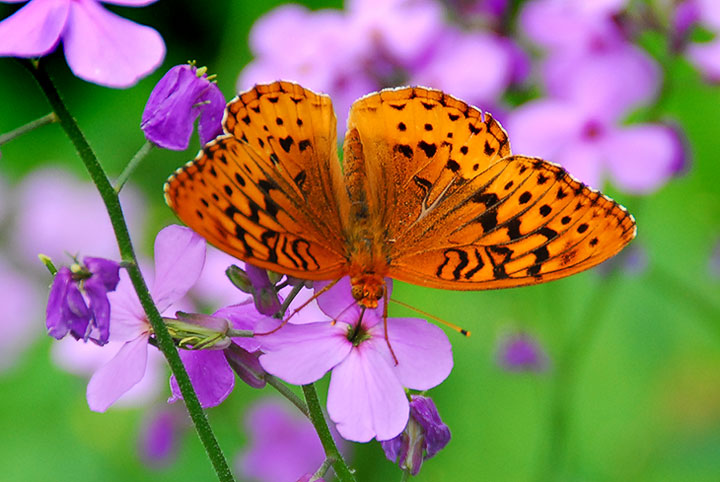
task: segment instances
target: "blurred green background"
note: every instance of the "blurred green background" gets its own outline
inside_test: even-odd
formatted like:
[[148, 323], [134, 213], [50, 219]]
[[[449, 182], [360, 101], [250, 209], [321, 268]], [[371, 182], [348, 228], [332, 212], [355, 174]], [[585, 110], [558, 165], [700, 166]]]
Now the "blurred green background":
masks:
[[[447, 381], [430, 392], [454, 437], [447, 448], [423, 466], [418, 481], [480, 480], [515, 481], [548, 480], [581, 481], [720, 481], [720, 275], [711, 273], [710, 258], [720, 238], [720, 87], [708, 86], [685, 60], [667, 55], [661, 39], [650, 36], [643, 41], [665, 70], [666, 94], [656, 108], [683, 127], [693, 159], [687, 172], [650, 196], [635, 198], [609, 190], [637, 219], [639, 235], [635, 242], [647, 251], [648, 267], [640, 273], [603, 276], [593, 271], [542, 286], [487, 292], [450, 292], [396, 284], [395, 297], [473, 331], [469, 339], [448, 331], [454, 349], [455, 367]], [[213, 480], [213, 472], [196, 437], [189, 431], [183, 436], [178, 457], [168, 468], [146, 468], [138, 457], [137, 438], [145, 411], [138, 409], [111, 409], [107, 414], [90, 413], [85, 400], [86, 380], [60, 370], [48, 358], [52, 338], [41, 336], [10, 371], [0, 374], [0, 481], [139, 480]], [[228, 98], [233, 95], [238, 73], [249, 60], [248, 32], [255, 19], [281, 2], [165, 0], [141, 9], [110, 8], [126, 17], [159, 29], [169, 49], [162, 68], [129, 90], [113, 90], [86, 83], [71, 76], [60, 51], [48, 57], [47, 66], [106, 170], [116, 176], [145, 140], [138, 124], [148, 94], [168, 67], [193, 59], [218, 74], [218, 85]], [[59, 165], [85, 179], [82, 164], [59, 127], [53, 124], [2, 146], [0, 172], [13, 184], [40, 166]], [[187, 153], [154, 150], [131, 180], [145, 192], [151, 225], [146, 238], [135, 241], [149, 255], [156, 230], [176, 220], [162, 200], [162, 185], [169, 173], [195, 155], [199, 143], [195, 137]], [[0, 132], [6, 132], [48, 112], [48, 106], [27, 72], [13, 59], [0, 59]], [[549, 370], [540, 374], [507, 373], [494, 362], [497, 339], [510, 327], [530, 332], [545, 346], [551, 360]], [[241, 427], [244, 409], [256, 398], [270, 394], [238, 385], [229, 400], [207, 413], [227, 456], [232, 459], [248, 440]], [[361, 481], [400, 480], [400, 471], [384, 457], [376, 442], [355, 446], [352, 462]], [[304, 2], [313, 7], [342, 7], [341, 2]], [[36, 332], [44, 333], [44, 319], [36, 319]], [[326, 381], [320, 384], [320, 394], [326, 394]], [[0, 19], [12, 9], [2, 6]], [[396, 307], [395, 316], [410, 314]]]

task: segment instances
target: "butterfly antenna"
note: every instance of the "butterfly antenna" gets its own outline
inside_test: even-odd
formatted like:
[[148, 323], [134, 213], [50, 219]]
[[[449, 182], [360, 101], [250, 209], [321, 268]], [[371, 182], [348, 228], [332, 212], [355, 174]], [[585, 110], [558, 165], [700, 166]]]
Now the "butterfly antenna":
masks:
[[450, 328], [464, 336], [468, 337], [472, 334], [470, 331], [463, 328], [431, 314], [400, 301], [396, 299], [389, 300], [399, 305], [414, 311], [426, 317], [445, 325]]
[[254, 336], [262, 336], [269, 335], [276, 332], [288, 323], [289, 320], [296, 314], [321, 295], [326, 292], [339, 282], [341, 278], [338, 278], [327, 285], [317, 292], [310, 298], [299, 307], [292, 312], [287, 318], [285, 318], [279, 326], [267, 332], [259, 333], [255, 333]]
[[398, 360], [391, 345], [388, 335], [388, 322], [387, 324], [388, 316], [388, 294], [387, 286], [385, 286], [383, 297], [384, 302], [383, 311], [384, 334], [387, 345], [392, 356], [396, 366], [400, 363]]

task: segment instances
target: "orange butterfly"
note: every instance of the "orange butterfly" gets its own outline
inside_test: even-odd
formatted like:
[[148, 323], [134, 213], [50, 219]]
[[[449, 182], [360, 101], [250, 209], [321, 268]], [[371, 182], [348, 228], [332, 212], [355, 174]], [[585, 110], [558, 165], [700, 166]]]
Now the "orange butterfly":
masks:
[[336, 121], [330, 98], [286, 81], [253, 87], [228, 104], [223, 122], [226, 133], [205, 146], [198, 156], [170, 177], [164, 188], [167, 203], [187, 225], [223, 251], [259, 267], [307, 280], [336, 280], [349, 274], [354, 298], [364, 307], [375, 308], [385, 291], [384, 277], [430, 287], [458, 290], [478, 290], [530, 285], [561, 278], [590, 268], [618, 253], [636, 234], [635, 220], [621, 205], [572, 178], [563, 168], [540, 159], [511, 155], [507, 134], [492, 116], [440, 91], [418, 87], [381, 90], [359, 99], [351, 107], [344, 144], [343, 170], [337, 156]]

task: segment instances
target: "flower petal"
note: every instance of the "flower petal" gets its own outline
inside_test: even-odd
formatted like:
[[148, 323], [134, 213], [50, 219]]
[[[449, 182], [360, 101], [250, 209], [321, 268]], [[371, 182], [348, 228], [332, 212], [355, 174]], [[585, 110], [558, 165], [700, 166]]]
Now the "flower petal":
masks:
[[541, 99], [529, 102], [514, 110], [505, 125], [509, 134], [512, 138], [512, 146], [513, 152], [540, 157], [550, 161], [554, 160], [558, 153], [567, 143], [569, 139], [574, 139], [580, 135], [580, 130], [586, 115], [570, 103], [549, 99]]
[[374, 336], [367, 343], [373, 345], [378, 352], [383, 354], [389, 365], [394, 367], [395, 374], [403, 386], [418, 390], [427, 390], [437, 385], [447, 378], [453, 366], [452, 348], [446, 334], [438, 327], [422, 319], [404, 318], [393, 318], [388, 320], [388, 337], [393, 351], [397, 358], [398, 364], [393, 360], [384, 337], [384, 330], [381, 323], [370, 329]]
[[68, 267], [62, 267], [55, 275], [50, 291], [46, 311], [46, 327], [48, 331], [48, 335], [60, 340], [68, 333], [69, 328], [65, 320], [63, 307], [65, 304], [69, 286], [72, 281], [72, 274]]
[[637, 194], [648, 194], [658, 189], [673, 176], [684, 163], [685, 156], [683, 146], [677, 134], [669, 127], [656, 124], [642, 124], [621, 128], [608, 136], [606, 154], [608, 162], [608, 167], [615, 183], [623, 190]]
[[205, 240], [190, 229], [177, 225], [170, 225], [161, 230], [157, 235], [154, 248], [155, 262], [155, 278], [150, 291], [156, 304], [161, 312], [165, 311], [171, 304], [182, 298], [198, 279], [202, 271], [205, 259], [206, 245]]
[[92, 315], [93, 323], [91, 332], [88, 337], [102, 346], [107, 343], [109, 339], [110, 321], [110, 304], [107, 297], [107, 292], [104, 284], [101, 278], [93, 276], [85, 282], [84, 286], [89, 302], [89, 309]]
[[117, 262], [103, 258], [89, 257], [84, 257], [83, 262], [94, 277], [99, 277], [106, 291], [113, 291], [116, 287], [119, 281], [119, 272], [120, 266]]
[[70, 4], [70, 0], [33, 0], [9, 17], [0, 22], [0, 56], [27, 57], [40, 57], [52, 51], [56, 48], [67, 21]]
[[103, 412], [119, 398], [139, 382], [144, 376], [147, 364], [149, 335], [146, 334], [126, 343], [110, 361], [95, 372], [88, 383], [86, 396], [90, 409], [97, 412]]
[[350, 441], [366, 442], [375, 437], [379, 441], [391, 439], [400, 433], [408, 423], [409, 403], [401, 384], [383, 355], [364, 342], [349, 354], [346, 359], [333, 370], [328, 393], [327, 407], [329, 416], [336, 424], [336, 428], [342, 437]]
[[161, 64], [165, 54], [165, 46], [162, 38], [157, 31], [149, 27], [137, 24], [112, 13], [93, 0], [78, 0], [72, 2], [66, 31], [63, 36], [64, 49], [68, 64], [75, 75], [87, 81], [110, 87], [123, 88], [130, 87], [152, 72]]
[[[178, 350], [187, 371], [194, 389], [203, 408], [215, 407], [227, 398], [234, 388], [234, 374], [227, 362], [222, 350], [200, 350], [196, 351]], [[183, 398], [174, 375], [170, 379], [172, 395], [168, 401], [172, 403]]]
[[300, 385], [313, 382], [323, 377], [326, 372], [334, 367], [346, 357], [352, 348], [352, 344], [346, 338], [348, 324], [339, 322], [334, 325], [328, 322], [321, 322], [299, 325], [287, 324], [275, 333], [261, 337], [262, 348], [266, 353], [260, 357], [260, 363], [266, 371], [292, 384]]
[[120, 280], [115, 291], [111, 292], [107, 294], [111, 306], [110, 317], [110, 340], [117, 342], [125, 342], [133, 340], [142, 334], [148, 331], [149, 323], [132, 284], [127, 271], [124, 270], [119, 273]]
[[203, 145], [209, 142], [216, 137], [223, 133], [222, 124], [222, 119], [225, 111], [226, 101], [223, 94], [214, 82], [210, 82], [208, 88], [198, 100], [199, 103], [203, 103], [199, 107], [200, 115], [198, 123], [198, 133], [200, 140]]
[[142, 7], [156, 2], [158, 0], [100, 0], [104, 3], [112, 4], [117, 5], [135, 7]]

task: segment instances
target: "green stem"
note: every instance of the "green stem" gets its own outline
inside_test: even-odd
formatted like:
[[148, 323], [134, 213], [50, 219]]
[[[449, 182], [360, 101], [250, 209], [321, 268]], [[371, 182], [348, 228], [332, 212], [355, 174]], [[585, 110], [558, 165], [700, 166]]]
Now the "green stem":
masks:
[[409, 480], [410, 474], [409, 470], [405, 469], [407, 470], [403, 470], [402, 469], [400, 482], [405, 482]]
[[325, 475], [331, 466], [335, 463], [335, 458], [329, 457], [324, 460], [322, 464], [318, 469], [312, 476], [311, 481], [320, 479], [325, 477]]
[[117, 193], [113, 188], [106, 174], [76, 122], [66, 107], [49, 75], [42, 69], [27, 61], [22, 61], [39, 85], [57, 116], [60, 123], [76, 149], [99, 192], [107, 209], [116, 238], [122, 259], [147, 317], [153, 328], [158, 347], [167, 360], [172, 372], [175, 376], [190, 416], [220, 481], [227, 482], [234, 481], [232, 473], [211, 429], [173, 342], [153, 301], [138, 266], [137, 261]]
[[310, 418], [310, 413], [306, 403], [276, 377], [267, 373], [264, 378], [268, 385], [270, 385], [297, 407], [306, 417]]
[[574, 335], [566, 338], [564, 342], [564, 347], [555, 362], [550, 407], [549, 445], [544, 464], [541, 464], [538, 480], [543, 481], [558, 480], [566, 462], [568, 445], [568, 426], [567, 415], [572, 405], [577, 379], [577, 374], [581, 366], [584, 356], [589, 352], [593, 340], [599, 329], [604, 318], [605, 310], [609, 305], [608, 300], [612, 298], [619, 285], [615, 282], [618, 275], [617, 269], [608, 275], [594, 292], [593, 298], [589, 301], [580, 325]]
[[310, 419], [316, 430], [325, 451], [326, 457], [334, 459], [333, 468], [338, 479], [342, 482], [356, 480], [339, 451], [330, 432], [322, 411], [314, 384], [302, 385], [302, 387], [310, 414]]
[[4, 144], [33, 130], [42, 126], [52, 123], [57, 122], [58, 119], [54, 111], [48, 114], [32, 121], [11, 131], [4, 134], [0, 134], [0, 145]]
[[149, 141], [146, 141], [137, 153], [133, 157], [117, 179], [114, 188], [116, 193], [120, 193], [124, 185], [139, 164], [148, 154], [155, 145]]

